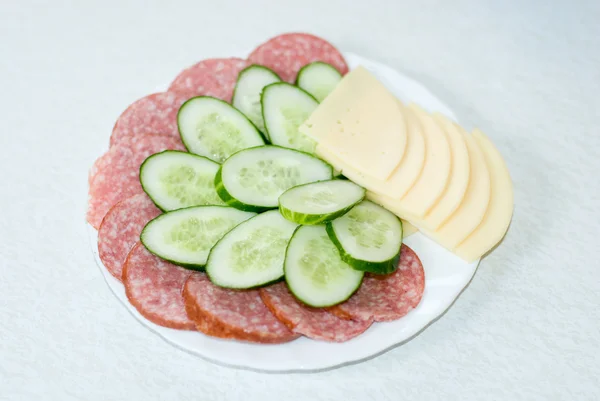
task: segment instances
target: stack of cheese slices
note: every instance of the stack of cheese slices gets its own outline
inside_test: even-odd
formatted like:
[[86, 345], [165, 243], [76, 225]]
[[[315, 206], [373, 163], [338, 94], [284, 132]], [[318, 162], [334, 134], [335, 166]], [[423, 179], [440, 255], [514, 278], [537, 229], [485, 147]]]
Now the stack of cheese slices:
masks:
[[[364, 68], [358, 67], [346, 75], [300, 128], [301, 132], [317, 141], [316, 153], [350, 179], [368, 190], [368, 198], [393, 212], [416, 227], [430, 238], [467, 261], [477, 260], [500, 242], [507, 230], [513, 213], [513, 192], [511, 179], [503, 158], [490, 140], [479, 129], [469, 133], [440, 113], [428, 113], [415, 104], [406, 105], [401, 102]], [[405, 223], [405, 230], [411, 231], [411, 227]]]

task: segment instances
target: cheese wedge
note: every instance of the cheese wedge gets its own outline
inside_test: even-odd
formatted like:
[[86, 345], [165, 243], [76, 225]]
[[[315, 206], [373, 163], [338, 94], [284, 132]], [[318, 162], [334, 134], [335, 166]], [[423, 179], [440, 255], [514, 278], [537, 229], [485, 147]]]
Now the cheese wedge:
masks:
[[450, 218], [450, 217], [459, 207], [465, 195], [469, 181], [470, 173], [470, 162], [465, 139], [462, 132], [458, 130], [454, 124], [443, 115], [437, 113], [433, 115], [436, 122], [446, 133], [448, 137], [452, 156], [451, 172], [448, 183], [440, 199], [427, 214], [421, 223], [428, 230], [434, 231]]
[[427, 230], [421, 230], [427, 235], [441, 245], [452, 251], [472, 233], [481, 223], [485, 215], [489, 204], [491, 191], [490, 174], [482, 151], [477, 142], [471, 135], [464, 133], [470, 161], [470, 180], [463, 200], [459, 207], [452, 215], [438, 230], [431, 232]]
[[486, 164], [490, 172], [491, 184], [491, 198], [485, 216], [477, 228], [462, 242], [458, 246], [455, 251], [458, 256], [470, 262], [479, 258], [488, 252], [502, 240], [509, 226], [513, 213], [514, 203], [512, 182], [506, 165], [500, 153], [489, 139], [480, 130], [475, 130], [472, 135], [481, 149], [485, 158]]
[[366, 175], [339, 159], [335, 153], [318, 145], [316, 149], [316, 154], [323, 159], [329, 162], [336, 170], [340, 171], [350, 179], [356, 183], [374, 192], [398, 199], [404, 195], [414, 184], [419, 177], [425, 163], [425, 141], [421, 125], [413, 112], [398, 101], [401, 111], [406, 117], [408, 132], [408, 139], [404, 157], [390, 177], [384, 181], [375, 179]]
[[299, 127], [300, 132], [316, 140], [320, 149], [327, 150], [348, 166], [372, 178], [383, 181], [391, 175], [401, 161], [405, 153], [407, 138], [407, 128], [405, 119], [393, 94], [386, 89], [384, 85], [363, 67], [358, 67], [347, 74], [311, 115], [307, 121]]
[[399, 202], [398, 207], [406, 211], [408, 214], [420, 219], [437, 203], [444, 191], [448, 183], [451, 171], [451, 155], [450, 148], [446, 134], [436, 123], [431, 116], [419, 107], [411, 103], [410, 107], [422, 124], [426, 145], [426, 149], [425, 164], [419, 178], [413, 186]]

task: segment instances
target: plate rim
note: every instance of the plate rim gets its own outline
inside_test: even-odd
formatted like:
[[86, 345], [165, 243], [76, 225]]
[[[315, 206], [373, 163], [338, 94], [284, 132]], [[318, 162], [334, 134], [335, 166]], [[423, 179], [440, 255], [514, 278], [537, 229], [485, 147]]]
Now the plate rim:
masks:
[[[471, 263], [464, 263], [473, 268], [469, 278], [452, 299], [450, 303], [441, 311], [416, 330], [409, 331], [408, 337], [369, 354], [350, 358], [342, 362], [320, 363], [318, 367], [301, 367], [289, 369], [262, 367], [257, 367], [242, 363], [238, 364], [223, 361], [204, 354], [195, 349], [187, 348], [171, 339], [167, 334], [171, 331], [181, 331], [156, 325], [143, 316], [127, 301], [127, 296], [123, 297], [119, 294], [111, 281], [115, 282], [122, 286], [120, 282], [110, 274], [99, 258], [97, 250], [97, 231], [87, 221], [85, 225], [87, 229], [91, 248], [95, 263], [100, 270], [105, 282], [113, 294], [131, 315], [144, 327], [175, 348], [198, 357], [206, 361], [225, 367], [252, 371], [262, 373], [282, 374], [291, 373], [317, 373], [361, 363], [377, 357], [414, 339], [448, 312], [462, 294], [469, 286], [475, 276], [479, 266], [481, 258]], [[383, 63], [364, 57], [352, 52], [342, 52], [346, 59], [358, 59], [368, 66], [373, 66], [400, 76], [406, 81], [440, 104], [446, 115], [457, 122], [457, 119], [451, 108], [435, 95], [421, 83], [399, 71]], [[425, 237], [421, 232], [412, 235]], [[199, 332], [190, 332], [199, 335], [209, 337]], [[269, 346], [285, 346], [286, 343]], [[230, 342], [232, 340], [223, 340], [219, 341]]]

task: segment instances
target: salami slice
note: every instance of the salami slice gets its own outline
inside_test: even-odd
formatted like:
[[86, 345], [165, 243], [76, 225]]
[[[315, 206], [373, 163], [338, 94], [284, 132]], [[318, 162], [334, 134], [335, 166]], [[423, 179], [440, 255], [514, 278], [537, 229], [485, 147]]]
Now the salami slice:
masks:
[[248, 61], [238, 58], [220, 58], [203, 60], [181, 72], [170, 85], [169, 91], [174, 91], [186, 95], [188, 98], [196, 96], [212, 96], [230, 102], [239, 72], [249, 65]]
[[390, 321], [399, 319], [404, 316], [419, 304], [424, 291], [425, 281], [423, 266], [420, 260], [414, 251], [406, 245], [402, 245], [400, 259], [398, 268], [395, 272], [388, 275], [378, 275], [366, 274], [358, 291], [347, 301], [328, 309], [340, 318], [358, 320]]
[[180, 107], [188, 98], [184, 95], [173, 92], [163, 92], [149, 95], [138, 100], [129, 106], [120, 116], [117, 120], [113, 129], [110, 140], [110, 145], [113, 146], [118, 143], [125, 137], [150, 134], [160, 134], [180, 138], [177, 123], [177, 114]]
[[305, 65], [315, 61], [321, 61], [332, 65], [342, 74], [348, 73], [348, 67], [344, 58], [340, 52], [330, 43], [323, 39], [310, 34], [300, 33], [287, 33], [275, 37], [264, 43], [258, 47], [249, 55], [248, 59], [251, 63], [263, 65], [268, 67], [275, 71], [283, 80], [292, 83], [295, 81], [298, 71]]
[[103, 219], [98, 232], [98, 246], [99, 256], [104, 265], [111, 274], [116, 278], [122, 280], [122, 268], [126, 258], [132, 247], [139, 241], [141, 232], [146, 224], [161, 213], [151, 200], [145, 193], [141, 193], [128, 198], [120, 202], [113, 206]]
[[[142, 137], [146, 136], [145, 134], [142, 135], [122, 137], [116, 145], [130, 147], [135, 154], [140, 154], [143, 158], [147, 157], [143, 151], [143, 149], [146, 145], [146, 140]], [[89, 171], [88, 178], [88, 183], [90, 186], [99, 170], [105, 169], [107, 164], [112, 164], [112, 155], [117, 154], [115, 153], [107, 152], [96, 160]], [[173, 148], [173, 150], [180, 150], [185, 151], [186, 149], [180, 138], [174, 138], [172, 139], [167, 139], [163, 138], [163, 140], [168, 142]], [[169, 135], [157, 134], [162, 137]]]
[[312, 308], [304, 305], [295, 299], [288, 289], [286, 283], [279, 283], [274, 285], [260, 289], [260, 294], [265, 304], [270, 311], [291, 330], [296, 333], [301, 334], [313, 339], [336, 342], [342, 342], [347, 341], [361, 334], [371, 325], [372, 321], [368, 320], [355, 321], [342, 319], [328, 312], [324, 309]]
[[88, 176], [88, 183], [90, 186], [99, 170], [106, 168], [107, 167], [103, 167], [104, 165], [109, 164], [111, 163], [110, 154], [111, 153], [107, 152], [97, 159], [96, 160], [89, 171]]
[[203, 273], [195, 273], [187, 281], [184, 288], [184, 295], [187, 313], [190, 318], [196, 322], [197, 329], [208, 335], [216, 337], [262, 343], [281, 343], [290, 341], [298, 337], [271, 314], [262, 301], [258, 290], [235, 291], [214, 286]]
[[143, 191], [139, 182], [139, 167], [148, 156], [168, 149], [175, 150], [185, 150], [179, 139], [163, 135], [142, 135], [131, 138], [128, 142], [111, 147], [107, 153], [100, 158], [104, 160], [96, 166], [97, 170], [90, 183], [87, 220], [94, 228], [98, 228], [103, 218], [111, 207], [118, 202]]
[[126, 294], [130, 302], [145, 318], [158, 325], [177, 329], [190, 330], [195, 330], [195, 323], [188, 318], [186, 313], [182, 293], [182, 289], [191, 272], [175, 265], [169, 263], [151, 254], [141, 243], [137, 243], [128, 255], [123, 268], [123, 282], [125, 286]]

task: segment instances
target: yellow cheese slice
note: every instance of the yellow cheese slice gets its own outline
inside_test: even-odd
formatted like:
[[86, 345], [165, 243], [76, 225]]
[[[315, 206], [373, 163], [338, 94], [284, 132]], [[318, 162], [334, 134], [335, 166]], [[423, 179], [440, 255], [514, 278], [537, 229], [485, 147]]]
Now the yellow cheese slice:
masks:
[[335, 153], [318, 145], [315, 152], [318, 156], [332, 164], [336, 170], [340, 171], [350, 179], [356, 183], [374, 192], [387, 195], [392, 198], [398, 199], [404, 195], [414, 184], [418, 178], [422, 170], [425, 163], [425, 141], [420, 123], [413, 112], [398, 101], [401, 111], [406, 117], [408, 132], [407, 137], [408, 140], [404, 157], [390, 177], [384, 181], [378, 180], [363, 174], [359, 171], [341, 160]]
[[400, 201], [398, 206], [409, 214], [414, 216], [419, 219], [424, 217], [427, 212], [437, 203], [444, 191], [448, 183], [451, 170], [451, 155], [450, 148], [446, 134], [433, 119], [432, 117], [418, 106], [411, 104], [410, 107], [422, 124], [426, 147], [425, 165], [418, 179], [414, 185]]
[[452, 157], [451, 172], [448, 183], [440, 199], [426, 215], [421, 224], [429, 230], [434, 231], [440, 227], [459, 207], [465, 195], [469, 181], [470, 171], [470, 162], [464, 135], [454, 124], [443, 115], [437, 113], [433, 115], [435, 120], [446, 133], [449, 141]]
[[452, 215], [438, 230], [431, 232], [427, 230], [421, 230], [427, 235], [443, 246], [452, 251], [473, 232], [482, 221], [489, 205], [491, 188], [490, 181], [490, 174], [487, 167], [483, 153], [475, 139], [470, 135], [465, 133], [466, 143], [470, 161], [470, 180], [463, 200], [459, 207]]
[[[366, 198], [371, 201], [378, 204], [388, 210], [395, 214], [402, 219], [409, 221], [413, 224], [417, 224], [421, 220], [402, 206], [402, 202], [399, 200], [391, 198], [385, 195], [379, 194], [371, 191], [367, 191]], [[348, 178], [352, 179], [349, 175]]]
[[500, 153], [489, 139], [480, 130], [474, 130], [473, 135], [484, 155], [486, 163], [490, 172], [491, 184], [491, 197], [486, 213], [480, 225], [462, 242], [458, 246], [455, 251], [458, 256], [470, 262], [479, 258], [489, 251], [502, 240], [509, 226], [513, 213], [514, 203], [512, 182], [506, 165]]
[[389, 178], [383, 182], [375, 180], [372, 181], [369, 190], [397, 199], [402, 198], [413, 186], [419, 177], [425, 164], [425, 140], [422, 125], [412, 110], [406, 107], [399, 101], [398, 102], [400, 107], [405, 117], [407, 124], [407, 142], [405, 154], [397, 167]]
[[363, 67], [358, 67], [347, 74], [311, 115], [307, 121], [299, 128], [300, 132], [316, 140], [320, 148], [329, 151], [344, 163], [365, 175], [381, 181], [386, 180], [396, 168], [404, 156], [407, 140], [407, 128], [405, 119], [393, 94], [388, 91], [385, 86]]
[[417, 232], [419, 232], [418, 231], [417, 227], [416, 227], [408, 221], [401, 219], [403, 228], [403, 238], [405, 238]]

